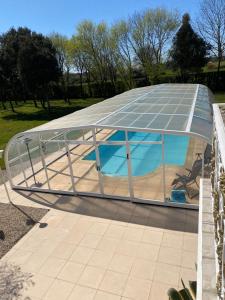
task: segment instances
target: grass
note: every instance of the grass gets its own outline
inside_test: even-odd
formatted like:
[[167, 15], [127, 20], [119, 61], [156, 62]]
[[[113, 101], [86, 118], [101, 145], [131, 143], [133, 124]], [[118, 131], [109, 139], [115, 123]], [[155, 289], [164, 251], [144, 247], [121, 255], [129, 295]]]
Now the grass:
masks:
[[[208, 72], [216, 72], [217, 70], [217, 62], [213, 62], [214, 66], [212, 68], [208, 68], [207, 64], [204, 68], [203, 66], [203, 72], [207, 73]], [[225, 71], [225, 61], [222, 61], [220, 67], [220, 71]]]
[[[40, 125], [54, 119], [65, 115], [99, 102], [103, 100], [102, 98], [88, 98], [86, 99], [71, 99], [71, 105], [66, 103], [62, 100], [51, 100], [51, 113], [41, 108], [42, 107], [35, 108], [32, 101], [28, 101], [24, 104], [22, 103], [15, 107], [15, 113], [12, 112], [8, 106], [6, 110], [0, 109], [0, 149], [5, 149], [6, 145], [11, 138], [16, 134], [23, 131], [27, 130]], [[4, 169], [4, 164], [3, 159], [0, 159], [0, 166]]]
[[225, 92], [218, 92], [214, 94], [215, 98], [215, 103], [225, 103]]

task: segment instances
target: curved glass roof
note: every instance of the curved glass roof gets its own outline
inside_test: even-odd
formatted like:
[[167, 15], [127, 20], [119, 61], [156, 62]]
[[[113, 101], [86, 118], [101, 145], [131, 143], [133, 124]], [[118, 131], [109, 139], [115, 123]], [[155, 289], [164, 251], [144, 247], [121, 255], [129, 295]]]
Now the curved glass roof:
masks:
[[169, 132], [178, 134], [181, 132], [189, 134], [196, 134], [211, 142], [212, 126], [213, 117], [212, 114], [212, 92], [205, 86], [197, 84], [161, 84], [147, 87], [133, 89], [89, 107], [75, 112], [66, 116], [59, 118], [32, 129], [26, 132], [40, 132], [54, 130], [89, 127], [105, 127], [109, 128], [122, 129], [152, 131]]

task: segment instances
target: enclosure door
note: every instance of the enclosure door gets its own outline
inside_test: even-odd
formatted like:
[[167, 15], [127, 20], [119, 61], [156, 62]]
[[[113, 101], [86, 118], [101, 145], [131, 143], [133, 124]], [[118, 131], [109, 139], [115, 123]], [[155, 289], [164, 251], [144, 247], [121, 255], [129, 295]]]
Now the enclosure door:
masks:
[[101, 174], [101, 180], [104, 194], [117, 197], [130, 197], [130, 194], [128, 180], [128, 159], [127, 152], [126, 143], [116, 144], [110, 144], [102, 142], [98, 147], [99, 157], [99, 170]]
[[96, 161], [95, 146], [94, 148], [93, 142], [79, 142], [75, 141], [77, 142], [72, 142], [68, 144], [70, 151], [70, 156], [72, 168], [72, 172], [73, 180], [76, 192], [88, 193], [95, 194], [99, 194], [100, 192], [99, 174]]
[[58, 191], [69, 191], [73, 190], [73, 183], [72, 179], [67, 146], [63, 140], [62, 141], [58, 140], [58, 141], [51, 140], [47, 141], [41, 143], [41, 148], [44, 167], [46, 171], [47, 180], [45, 186], [51, 190]]
[[[157, 200], [164, 201], [164, 184], [163, 171], [162, 154], [162, 150], [161, 137], [159, 137], [159, 141], [147, 141], [147, 140], [134, 143], [135, 142], [130, 143], [130, 155], [131, 169], [132, 183], [133, 195], [134, 199], [153, 200]], [[150, 140], [153, 137], [149, 137]]]

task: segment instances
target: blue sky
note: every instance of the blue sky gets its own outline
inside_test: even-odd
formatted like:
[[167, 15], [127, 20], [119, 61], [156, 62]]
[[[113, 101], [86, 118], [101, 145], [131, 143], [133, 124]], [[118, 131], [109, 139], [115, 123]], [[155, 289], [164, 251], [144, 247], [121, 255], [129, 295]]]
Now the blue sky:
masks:
[[120, 19], [125, 18], [135, 12], [146, 8], [163, 7], [170, 9], [177, 9], [180, 13], [189, 12], [193, 20], [196, 16], [198, 11], [199, 1], [195, 0], [181, 1], [183, 0], [60, 0], [0, 0], [0, 32], [4, 32], [11, 27], [26, 26], [36, 31], [44, 34], [48, 34], [54, 31], [70, 36], [75, 32], [75, 28], [78, 23], [85, 19], [89, 19], [95, 22], [99, 22], [105, 20], [109, 25]]

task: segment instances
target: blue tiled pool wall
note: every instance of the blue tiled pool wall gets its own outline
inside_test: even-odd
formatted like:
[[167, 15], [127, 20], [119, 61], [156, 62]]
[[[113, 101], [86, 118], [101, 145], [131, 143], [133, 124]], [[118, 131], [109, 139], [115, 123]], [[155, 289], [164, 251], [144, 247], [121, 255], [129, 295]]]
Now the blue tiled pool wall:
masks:
[[[162, 144], [140, 144], [139, 141], [161, 141], [162, 137], [160, 133], [132, 132], [128, 132], [128, 140], [135, 142], [136, 140], [138, 144], [130, 144], [132, 175], [135, 176], [143, 176], [153, 172], [162, 164]], [[101, 172], [105, 175], [112, 176], [128, 176], [126, 145], [99, 145], [99, 152], [101, 168]], [[164, 163], [167, 165], [173, 165], [182, 166], [185, 164], [189, 141], [189, 136], [172, 135], [166, 134], [164, 137], [165, 146], [164, 151]], [[117, 131], [107, 139], [110, 141], [125, 141], [125, 131]], [[85, 160], [96, 160], [95, 150], [94, 150], [84, 157]]]

